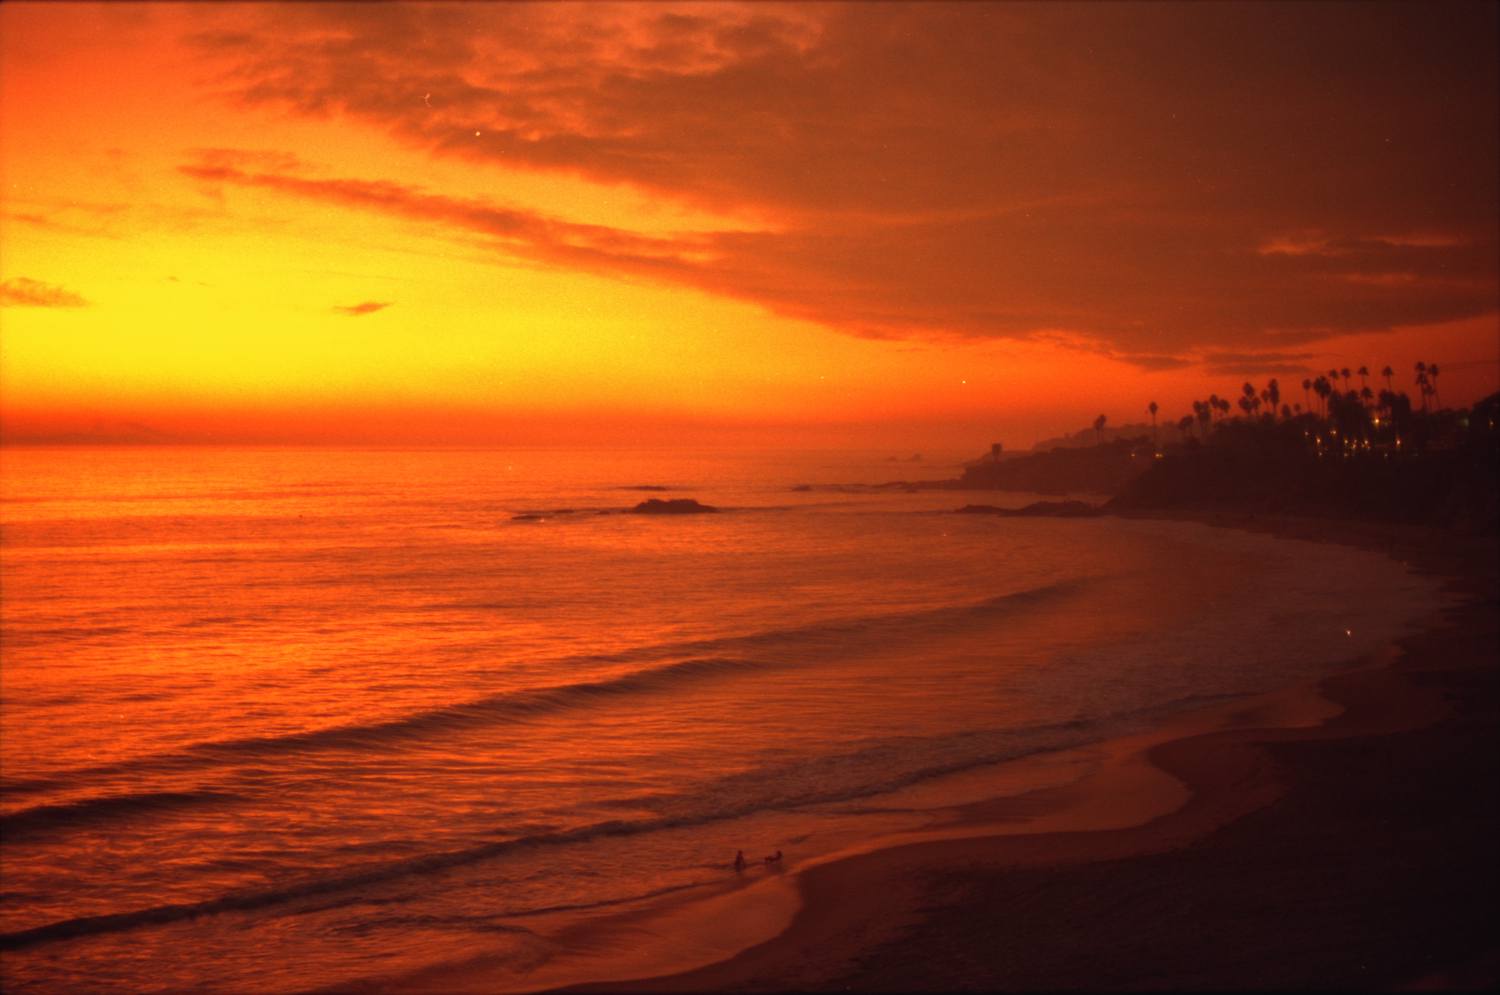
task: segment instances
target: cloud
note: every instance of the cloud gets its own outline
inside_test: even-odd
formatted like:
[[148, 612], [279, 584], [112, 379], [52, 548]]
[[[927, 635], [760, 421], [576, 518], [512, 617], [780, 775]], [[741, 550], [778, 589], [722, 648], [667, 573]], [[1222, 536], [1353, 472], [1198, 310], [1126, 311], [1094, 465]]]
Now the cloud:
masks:
[[0, 305], [52, 308], [78, 308], [88, 306], [89, 302], [79, 294], [66, 288], [23, 277], [16, 277], [0, 283]]
[[337, 305], [332, 309], [348, 316], [357, 317], [375, 313], [391, 306], [392, 302], [367, 301], [352, 305]]
[[330, 179], [280, 154], [212, 151], [187, 170], [200, 179], [245, 183], [488, 234], [498, 250], [555, 263], [679, 282], [859, 335], [890, 337], [1027, 337], [1062, 327], [1150, 365], [1201, 351], [1310, 341], [1328, 335], [1468, 318], [1500, 309], [1500, 133], [1494, 6], [1445, 7], [1440, 17], [1414, 7], [1309, 5], [470, 5], [238, 7], [195, 21], [195, 47], [239, 101], [374, 126], [413, 146], [486, 166], [562, 172], [712, 209], [747, 209], [775, 221], [774, 230], [654, 238], [436, 193], [380, 177]]

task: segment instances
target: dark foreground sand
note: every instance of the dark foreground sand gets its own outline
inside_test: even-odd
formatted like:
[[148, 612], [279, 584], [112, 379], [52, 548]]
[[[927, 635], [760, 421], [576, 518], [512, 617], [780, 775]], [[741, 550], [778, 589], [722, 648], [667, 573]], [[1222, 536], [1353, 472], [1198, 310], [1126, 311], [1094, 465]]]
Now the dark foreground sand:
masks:
[[1210, 523], [1380, 549], [1423, 571], [1439, 574], [1463, 601], [1433, 628], [1403, 641], [1393, 666], [1346, 672], [1324, 681], [1321, 692], [1346, 710], [1320, 727], [1209, 732], [1152, 747], [1148, 760], [1182, 780], [1193, 793], [1186, 806], [1134, 828], [913, 843], [811, 868], [798, 876], [804, 903], [787, 932], [719, 964], [682, 974], [597, 987], [634, 991], [789, 990], [1287, 989], [1493, 988], [1500, 980], [1496, 903], [1500, 872], [1500, 622], [1495, 541], [1424, 529], [1202, 514]]

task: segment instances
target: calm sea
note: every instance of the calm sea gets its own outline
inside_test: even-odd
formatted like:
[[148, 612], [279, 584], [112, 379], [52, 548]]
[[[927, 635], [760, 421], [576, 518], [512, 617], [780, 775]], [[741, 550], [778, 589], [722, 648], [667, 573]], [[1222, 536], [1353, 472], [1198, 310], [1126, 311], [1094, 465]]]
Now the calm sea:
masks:
[[[872, 836], [921, 824], [922, 813], [889, 805], [891, 791], [1140, 729], [1177, 710], [1306, 680], [1383, 645], [1438, 604], [1433, 585], [1376, 554], [1167, 522], [988, 518], [950, 513], [966, 501], [1023, 504], [1034, 495], [883, 491], [841, 485], [956, 475], [955, 458], [893, 463], [884, 454], [67, 448], [0, 452], [0, 841], [0, 978], [7, 992], [211, 990], [273, 993], [358, 982], [485, 954], [531, 966], [569, 955], [556, 923], [734, 886], [733, 855], [784, 851], [787, 869]], [[650, 517], [619, 513], [647, 497], [692, 497], [724, 509], [713, 515]]]

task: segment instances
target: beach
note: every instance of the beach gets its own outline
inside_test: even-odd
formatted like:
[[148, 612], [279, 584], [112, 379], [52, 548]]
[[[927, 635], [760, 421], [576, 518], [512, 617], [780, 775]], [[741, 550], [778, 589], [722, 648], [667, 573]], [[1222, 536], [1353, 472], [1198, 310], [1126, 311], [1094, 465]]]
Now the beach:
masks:
[[677, 975], [621, 981], [574, 990], [916, 990], [1158, 988], [1474, 989], [1494, 987], [1499, 966], [1493, 928], [1497, 873], [1497, 671], [1496, 557], [1494, 539], [1378, 524], [1207, 514], [1188, 516], [1217, 525], [1377, 549], [1443, 580], [1457, 601], [1421, 633], [1401, 640], [1389, 664], [1360, 667], [1325, 679], [1314, 690], [1340, 710], [1319, 724], [1203, 732], [1151, 746], [1145, 759], [1187, 786], [1188, 800], [1177, 809], [1130, 828], [1047, 832], [915, 843], [852, 856], [796, 875], [803, 904], [786, 931], [721, 963]]

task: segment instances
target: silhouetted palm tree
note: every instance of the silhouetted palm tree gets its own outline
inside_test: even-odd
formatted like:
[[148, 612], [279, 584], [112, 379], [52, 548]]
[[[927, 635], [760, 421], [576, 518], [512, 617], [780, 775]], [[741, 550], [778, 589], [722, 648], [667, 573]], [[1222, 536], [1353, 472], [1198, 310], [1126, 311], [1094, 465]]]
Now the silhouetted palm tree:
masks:
[[1266, 391], [1273, 416], [1277, 407], [1281, 405], [1281, 395], [1278, 381], [1275, 377], [1269, 380]]
[[1102, 444], [1102, 431], [1107, 420], [1105, 414], [1101, 414], [1094, 420], [1094, 426], [1096, 433], [1096, 445]]
[[1391, 366], [1387, 365], [1381, 371], [1382, 376], [1387, 380], [1387, 391], [1393, 391], [1392, 380], [1394, 372]]
[[1431, 391], [1428, 377], [1427, 364], [1423, 361], [1417, 361], [1415, 365], [1416, 375], [1414, 382], [1418, 388], [1422, 402], [1422, 409], [1425, 413], [1428, 407], [1427, 398]]
[[1153, 447], [1156, 448], [1158, 443], [1157, 430], [1157, 415], [1159, 408], [1158, 403], [1153, 400], [1148, 405], [1148, 410], [1152, 418], [1153, 436]]
[[[1193, 415], [1184, 415], [1178, 420], [1177, 425], [1178, 430], [1181, 437], [1184, 441], [1190, 437], [1195, 419]], [[1199, 402], [1194, 402], [1195, 405]]]
[[1314, 391], [1320, 398], [1322, 402], [1323, 413], [1326, 418], [1328, 412], [1328, 399], [1332, 391], [1332, 385], [1328, 378], [1320, 376], [1315, 379], [1313, 386]]
[[1346, 394], [1349, 388], [1349, 379], [1351, 375], [1351, 371], [1347, 368], [1344, 368], [1339, 371], [1340, 376], [1343, 380]]
[[1213, 406], [1211, 401], [1193, 401], [1193, 409], [1200, 427], [1200, 435], [1206, 439], [1212, 422]]
[[1346, 453], [1358, 447], [1360, 440], [1368, 437], [1368, 413], [1359, 400], [1357, 392], [1351, 390], [1346, 392], [1333, 391], [1330, 396], [1331, 419], [1340, 438], [1340, 446]]
[[1304, 399], [1308, 409], [1311, 409], [1310, 391], [1312, 386], [1312, 380], [1308, 378], [1304, 378], [1302, 381], [1302, 387], [1304, 391], [1305, 398]]
[[1368, 375], [1368, 368], [1362, 364], [1358, 369], [1357, 372], [1361, 379], [1361, 384], [1362, 392], [1366, 385], [1366, 379]]
[[1441, 410], [1440, 398], [1438, 392], [1438, 384], [1439, 368], [1438, 364], [1434, 363], [1429, 365], [1428, 370], [1428, 374], [1430, 381], [1435, 405]]

